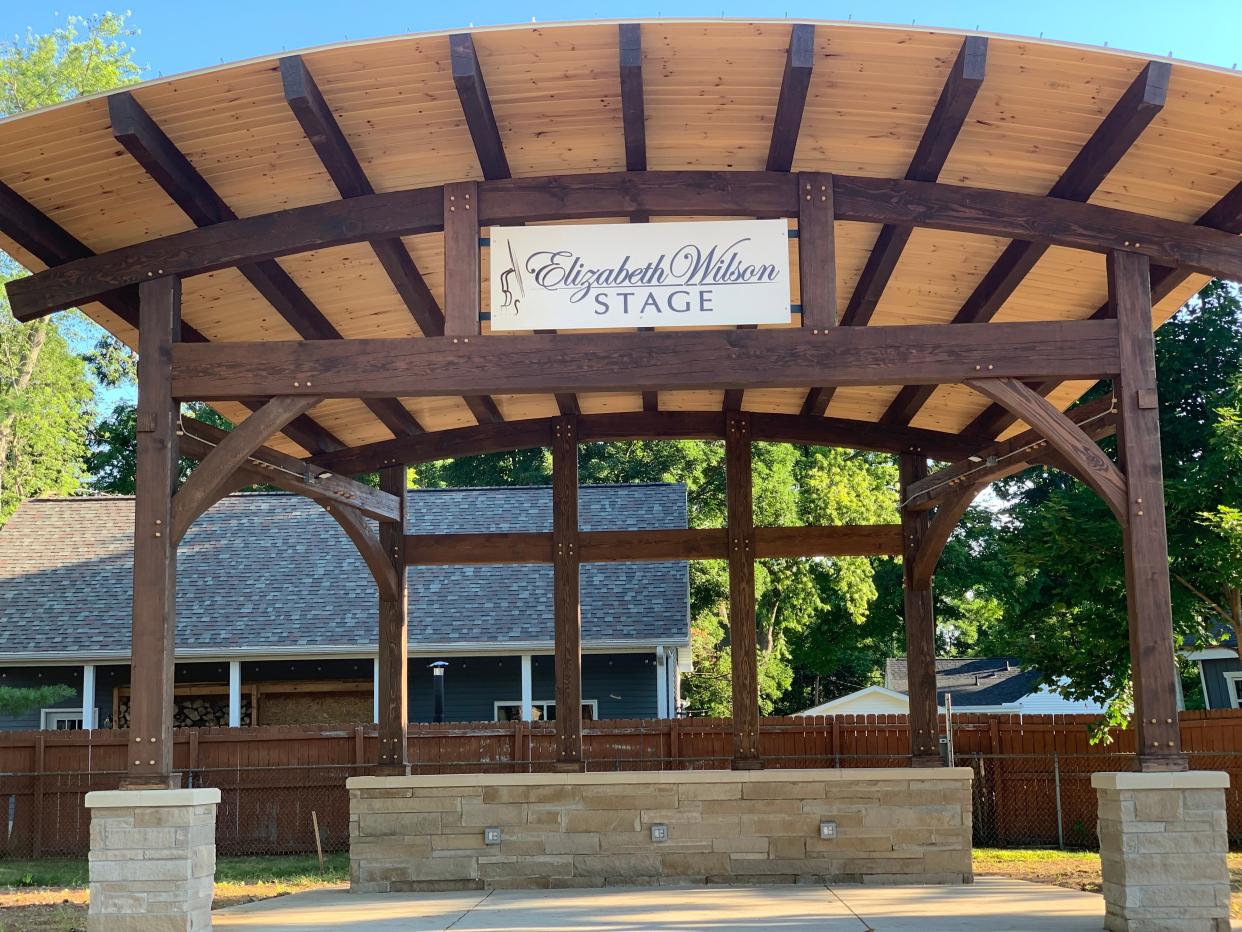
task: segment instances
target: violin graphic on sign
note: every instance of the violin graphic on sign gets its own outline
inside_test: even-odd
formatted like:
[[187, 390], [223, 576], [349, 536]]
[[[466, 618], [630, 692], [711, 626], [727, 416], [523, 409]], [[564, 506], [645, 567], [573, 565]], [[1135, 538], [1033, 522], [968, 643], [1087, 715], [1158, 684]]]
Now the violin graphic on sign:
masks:
[[[507, 308], [512, 306], [515, 316], [519, 313], [521, 300], [525, 298], [524, 282], [510, 242], [507, 244], [511, 261], [510, 268], [503, 272], [500, 277], [500, 281], [503, 298], [502, 307]], [[515, 284], [521, 297], [515, 297], [511, 285]]]

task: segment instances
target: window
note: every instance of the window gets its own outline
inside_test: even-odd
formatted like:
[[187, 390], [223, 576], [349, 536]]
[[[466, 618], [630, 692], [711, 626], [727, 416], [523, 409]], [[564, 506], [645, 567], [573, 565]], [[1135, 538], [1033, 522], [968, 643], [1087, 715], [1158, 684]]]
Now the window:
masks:
[[1242, 672], [1227, 672], [1223, 674], [1226, 683], [1227, 693], [1231, 708], [1238, 708], [1242, 707], [1242, 676]]
[[[494, 721], [517, 721], [521, 719], [521, 700], [515, 701], [498, 701], [494, 703]], [[532, 702], [532, 716], [534, 721], [552, 721], [556, 719], [555, 700], [537, 700]], [[584, 721], [593, 721], [598, 719], [598, 700], [583, 700], [582, 705], [582, 717]]]
[[41, 714], [42, 718], [41, 727], [45, 730], [81, 730], [83, 726], [83, 711], [80, 707], [71, 709], [44, 709]]

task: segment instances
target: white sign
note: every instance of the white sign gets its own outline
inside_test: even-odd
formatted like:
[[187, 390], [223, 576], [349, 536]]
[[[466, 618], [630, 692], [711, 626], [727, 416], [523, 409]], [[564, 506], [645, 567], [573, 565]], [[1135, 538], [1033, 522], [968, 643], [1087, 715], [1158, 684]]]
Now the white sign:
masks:
[[503, 227], [492, 227], [490, 242], [491, 326], [492, 331], [760, 324], [787, 323], [791, 320], [787, 224], [782, 220], [729, 221]]

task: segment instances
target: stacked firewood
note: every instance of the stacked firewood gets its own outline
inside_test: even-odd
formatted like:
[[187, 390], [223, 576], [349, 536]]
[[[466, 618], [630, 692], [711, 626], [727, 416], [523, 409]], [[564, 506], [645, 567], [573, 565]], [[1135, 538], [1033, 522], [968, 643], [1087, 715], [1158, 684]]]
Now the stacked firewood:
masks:
[[[224, 727], [229, 725], [228, 706], [227, 700], [209, 696], [179, 698], [175, 700], [174, 717], [174, 727]], [[249, 696], [243, 696], [241, 702], [241, 711], [240, 724], [244, 726], [252, 725], [252, 711]], [[125, 728], [129, 727], [129, 700], [125, 699], [121, 702], [116, 727]]]

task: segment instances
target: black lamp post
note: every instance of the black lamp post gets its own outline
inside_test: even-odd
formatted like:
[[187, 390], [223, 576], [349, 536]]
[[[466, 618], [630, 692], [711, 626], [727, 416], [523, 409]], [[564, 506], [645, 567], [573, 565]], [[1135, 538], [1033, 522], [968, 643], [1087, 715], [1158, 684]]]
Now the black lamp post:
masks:
[[429, 665], [433, 674], [433, 702], [432, 717], [433, 723], [443, 723], [445, 706], [445, 670], [449, 664], [444, 661], [437, 661]]

